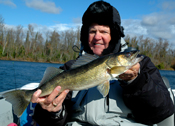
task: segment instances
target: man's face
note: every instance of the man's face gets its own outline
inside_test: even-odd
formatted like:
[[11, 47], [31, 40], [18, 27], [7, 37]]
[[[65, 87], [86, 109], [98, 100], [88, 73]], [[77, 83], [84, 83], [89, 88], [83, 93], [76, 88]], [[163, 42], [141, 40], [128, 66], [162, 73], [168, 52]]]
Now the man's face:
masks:
[[105, 25], [99, 25], [95, 23], [91, 25], [90, 24], [89, 31], [89, 40], [88, 40], [90, 48], [93, 52], [95, 54], [99, 56], [101, 56], [104, 49], [108, 48], [109, 44], [109, 43], [111, 40], [110, 27]]

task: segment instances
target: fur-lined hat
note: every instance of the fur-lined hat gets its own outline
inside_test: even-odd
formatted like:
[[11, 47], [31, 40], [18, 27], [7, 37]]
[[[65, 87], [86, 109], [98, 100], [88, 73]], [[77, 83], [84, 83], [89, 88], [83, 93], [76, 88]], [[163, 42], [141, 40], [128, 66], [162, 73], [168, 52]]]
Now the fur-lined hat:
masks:
[[109, 44], [109, 47], [103, 51], [103, 55], [111, 53], [115, 53], [120, 51], [120, 43], [121, 37], [124, 37], [123, 27], [121, 25], [121, 21], [119, 13], [116, 8], [115, 8], [108, 3], [103, 1], [98, 1], [93, 3], [92, 3], [87, 9], [84, 14], [82, 18], [82, 23], [81, 34], [81, 38], [80, 36], [81, 43], [83, 47], [83, 50], [88, 53], [93, 54], [93, 53], [89, 46], [88, 41], [89, 27], [92, 23], [96, 23], [100, 25], [107, 25], [110, 27], [111, 33], [111, 40]]

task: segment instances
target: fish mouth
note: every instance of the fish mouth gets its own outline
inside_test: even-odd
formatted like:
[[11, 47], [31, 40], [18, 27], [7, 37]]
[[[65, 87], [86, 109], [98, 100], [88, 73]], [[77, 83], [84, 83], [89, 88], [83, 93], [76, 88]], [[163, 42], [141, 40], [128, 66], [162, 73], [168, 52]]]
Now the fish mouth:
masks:
[[135, 59], [138, 55], [140, 51], [138, 50], [136, 51], [134, 51], [132, 56], [131, 54], [131, 61], [135, 60]]
[[130, 65], [131, 66], [135, 65], [137, 62], [137, 57], [140, 51], [136, 50], [138, 51], [133, 52], [133, 54], [132, 54], [130, 59], [128, 61]]
[[139, 50], [133, 50], [135, 51], [126, 52], [122, 52], [122, 54], [124, 54], [121, 58], [123, 57], [124, 60], [122, 61], [123, 60], [119, 60], [117, 59], [121, 66], [123, 66], [127, 67], [128, 66], [133, 66], [131, 65], [136, 64], [136, 58], [137, 60], [136, 56], [137, 57], [139, 53]]

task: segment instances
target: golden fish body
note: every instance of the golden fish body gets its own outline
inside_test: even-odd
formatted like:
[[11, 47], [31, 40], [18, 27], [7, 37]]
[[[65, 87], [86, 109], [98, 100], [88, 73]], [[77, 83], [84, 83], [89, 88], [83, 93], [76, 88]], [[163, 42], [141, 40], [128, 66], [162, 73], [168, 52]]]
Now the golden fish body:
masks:
[[13, 104], [12, 105], [14, 110], [14, 112], [17, 116], [21, 116], [24, 110], [25, 110], [29, 103], [33, 94], [37, 89], [41, 89], [43, 91], [42, 92], [41, 96], [45, 96], [50, 94], [55, 88], [57, 86], [61, 86], [61, 89], [60, 94], [63, 90], [68, 89], [73, 91], [74, 90], [82, 90], [97, 86], [97, 87], [100, 92], [104, 97], [108, 94], [110, 86], [109, 84], [109, 80], [114, 79], [119, 75], [123, 73], [134, 65], [139, 62], [144, 58], [142, 57], [137, 57], [138, 52], [136, 50], [136, 52], [113, 54], [97, 58], [97, 57], [87, 54], [79, 58], [75, 63], [70, 70], [64, 71], [61, 70], [57, 68], [50, 67], [46, 69], [44, 76], [41, 82], [40, 83], [39, 87], [33, 90], [15, 90], [7, 92], [3, 94], [2, 94], [5, 98], [8, 101]]

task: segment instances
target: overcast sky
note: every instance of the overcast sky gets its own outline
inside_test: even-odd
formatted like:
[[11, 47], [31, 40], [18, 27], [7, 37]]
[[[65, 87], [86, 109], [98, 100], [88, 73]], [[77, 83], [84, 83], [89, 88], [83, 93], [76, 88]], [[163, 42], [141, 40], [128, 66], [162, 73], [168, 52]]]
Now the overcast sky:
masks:
[[[14, 27], [20, 25], [22, 25], [24, 29], [27, 29], [28, 24], [34, 25], [35, 31], [43, 32], [49, 30], [56, 30], [60, 31], [65, 30], [69, 28], [76, 28], [77, 26], [81, 26], [81, 19], [84, 12], [91, 3], [96, 0], [0, 0], [0, 15], [4, 18], [4, 22], [7, 27]], [[148, 37], [156, 39], [160, 38], [167, 39], [175, 48], [175, 0], [104, 0], [118, 9], [119, 13], [120, 13], [122, 22], [122, 26], [124, 26], [125, 30], [125, 34], [129, 34], [131, 36], [138, 36], [142, 35]]]

